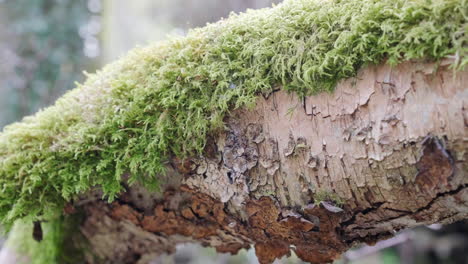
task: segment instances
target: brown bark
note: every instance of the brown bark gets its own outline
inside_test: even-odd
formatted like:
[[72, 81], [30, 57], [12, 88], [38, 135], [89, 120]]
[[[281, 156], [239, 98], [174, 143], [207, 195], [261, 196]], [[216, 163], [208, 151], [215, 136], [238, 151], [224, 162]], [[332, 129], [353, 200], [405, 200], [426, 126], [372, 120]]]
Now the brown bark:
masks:
[[[416, 62], [407, 62], [393, 68], [386, 65], [370, 66], [361, 70], [356, 77], [341, 81], [334, 93], [311, 96], [302, 100], [281, 90], [259, 98], [255, 109], [235, 110], [227, 120], [227, 130], [211, 137], [204, 156], [182, 161], [175, 159], [168, 168], [167, 181], [162, 195], [151, 193], [138, 186], [129, 187], [115, 203], [108, 204], [90, 195], [74, 204], [76, 208], [84, 210], [86, 217], [80, 229], [91, 245], [92, 253], [102, 259], [99, 263], [146, 263], [156, 255], [166, 252], [174, 252], [176, 243], [197, 241], [220, 252], [236, 253], [240, 249], [254, 246], [260, 263], [270, 263], [293, 250], [302, 260], [314, 263], [325, 263], [337, 258], [352, 245], [363, 242], [371, 244], [404, 228], [434, 223], [449, 223], [468, 218], [467, 135], [468, 71], [455, 73], [447, 67], [451, 61], [445, 61], [439, 64]], [[345, 201], [339, 208], [333, 195]], [[89, 256], [89, 263], [98, 263]]]

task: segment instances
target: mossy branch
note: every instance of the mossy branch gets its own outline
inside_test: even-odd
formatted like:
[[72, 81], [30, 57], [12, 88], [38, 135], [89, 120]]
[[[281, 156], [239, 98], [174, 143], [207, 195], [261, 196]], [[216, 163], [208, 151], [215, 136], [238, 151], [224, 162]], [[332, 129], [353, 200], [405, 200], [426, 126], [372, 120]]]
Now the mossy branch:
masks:
[[55, 105], [6, 128], [0, 136], [0, 220], [9, 227], [15, 220], [26, 217], [40, 220], [61, 209], [65, 202], [95, 186], [101, 188], [110, 201], [122, 191], [122, 175], [129, 173], [129, 183], [138, 181], [153, 187], [158, 187], [158, 176], [164, 173], [165, 163], [171, 155], [184, 157], [203, 152], [207, 135], [223, 127], [223, 119], [232, 109], [253, 105], [259, 93], [270, 92], [276, 85], [302, 96], [325, 91], [332, 91], [337, 81], [354, 75], [361, 66], [384, 61], [394, 65], [403, 60], [420, 59], [438, 60], [447, 56], [454, 56], [458, 59], [453, 68], [459, 69], [467, 64], [468, 2], [464, 0], [346, 0], [291, 0], [272, 8], [231, 15], [228, 19], [192, 31], [185, 37], [158, 43], [145, 48], [138, 48], [122, 59], [89, 76], [87, 81], [58, 100]]

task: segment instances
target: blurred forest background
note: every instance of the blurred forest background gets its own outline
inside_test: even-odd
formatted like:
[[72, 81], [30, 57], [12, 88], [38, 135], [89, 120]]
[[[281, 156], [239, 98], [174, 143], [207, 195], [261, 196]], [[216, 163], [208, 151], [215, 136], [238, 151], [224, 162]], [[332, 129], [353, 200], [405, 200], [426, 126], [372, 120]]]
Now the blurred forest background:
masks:
[[[0, 127], [19, 120], [24, 116], [32, 114], [42, 108], [51, 104], [68, 90], [75, 87], [75, 82], [82, 82], [85, 77], [82, 71], [93, 72], [109, 62], [123, 55], [131, 48], [166, 38], [171, 35], [185, 35], [190, 28], [199, 27], [226, 17], [232, 12], [241, 12], [249, 8], [263, 8], [281, 2], [280, 0], [84, 0], [0, 0]], [[468, 224], [458, 223], [447, 227], [435, 226], [406, 231], [389, 240], [380, 242], [375, 247], [365, 246], [359, 247], [348, 252], [338, 263], [468, 263]], [[206, 249], [196, 245], [181, 245], [175, 255], [161, 257], [153, 263], [257, 263], [253, 250], [242, 251], [238, 256], [217, 254], [211, 249]], [[301, 263], [293, 256], [277, 263]], [[0, 238], [0, 247], [4, 239]]]

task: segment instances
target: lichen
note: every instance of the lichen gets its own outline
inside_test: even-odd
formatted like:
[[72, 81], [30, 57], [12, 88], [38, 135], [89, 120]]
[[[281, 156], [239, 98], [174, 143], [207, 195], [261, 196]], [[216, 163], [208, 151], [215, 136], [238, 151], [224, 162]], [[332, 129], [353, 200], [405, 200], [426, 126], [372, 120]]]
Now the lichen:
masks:
[[135, 50], [120, 60], [89, 76], [87, 81], [61, 98], [52, 106], [5, 128], [0, 138], [0, 220], [9, 227], [17, 218], [45, 219], [47, 215], [60, 210], [65, 202], [94, 187], [101, 188], [108, 199], [112, 201], [122, 190], [122, 175], [127, 174], [129, 184], [140, 181], [149, 187], [155, 188], [170, 156], [186, 157], [204, 152], [207, 134], [213, 134], [224, 128], [223, 118], [234, 108], [253, 106], [258, 94], [271, 92], [277, 86], [302, 96], [332, 90], [338, 80], [355, 75], [357, 70], [367, 64], [387, 62], [393, 65], [401, 61], [415, 59], [439, 60], [447, 56], [457, 58], [453, 69], [460, 69], [468, 63], [467, 32], [468, 4], [467, 0], [289, 0], [275, 7], [232, 15], [227, 19], [190, 32], [186, 37], [173, 39]]

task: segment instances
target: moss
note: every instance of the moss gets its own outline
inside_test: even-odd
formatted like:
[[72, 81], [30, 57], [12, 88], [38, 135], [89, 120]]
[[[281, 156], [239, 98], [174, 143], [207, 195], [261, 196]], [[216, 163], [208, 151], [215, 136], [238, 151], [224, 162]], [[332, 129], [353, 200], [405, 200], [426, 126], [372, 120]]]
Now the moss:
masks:
[[71, 263], [79, 263], [84, 258], [83, 249], [79, 249], [70, 242], [71, 235], [74, 234], [73, 240], [77, 243], [82, 240], [76, 233], [80, 217], [71, 218], [73, 217], [58, 216], [50, 219], [49, 221], [41, 223], [43, 234], [43, 239], [39, 242], [33, 239], [33, 225], [30, 221], [20, 220], [16, 221], [6, 245], [8, 248], [13, 248], [24, 258], [19, 261], [30, 264]]
[[453, 68], [459, 69], [468, 63], [467, 57], [468, 5], [466, 0], [346, 0], [291, 0], [272, 8], [247, 12], [190, 32], [186, 37], [158, 43], [145, 48], [138, 48], [122, 59], [89, 76], [87, 81], [61, 98], [52, 106], [5, 128], [0, 137], [0, 218], [3, 224], [10, 225], [17, 219], [46, 219], [49, 214], [59, 211], [65, 202], [95, 186], [101, 187], [109, 201], [122, 191], [122, 174], [130, 173], [129, 184], [139, 181], [150, 187], [156, 188], [169, 156], [175, 155], [183, 158], [203, 151], [207, 135], [224, 128], [223, 119], [232, 109], [254, 105], [258, 93], [271, 91], [273, 86], [280, 85], [286, 90], [302, 95], [331, 91], [340, 79], [353, 76], [362, 65], [384, 61], [394, 64], [404, 60], [419, 59], [438, 60], [449, 55], [455, 55], [457, 61]]
[[314, 204], [319, 205], [323, 201], [328, 202], [332, 202], [334, 205], [339, 206], [343, 206], [345, 202], [344, 200], [335, 193], [322, 190], [321, 190], [316, 193], [315, 193], [313, 197], [314, 199]]

